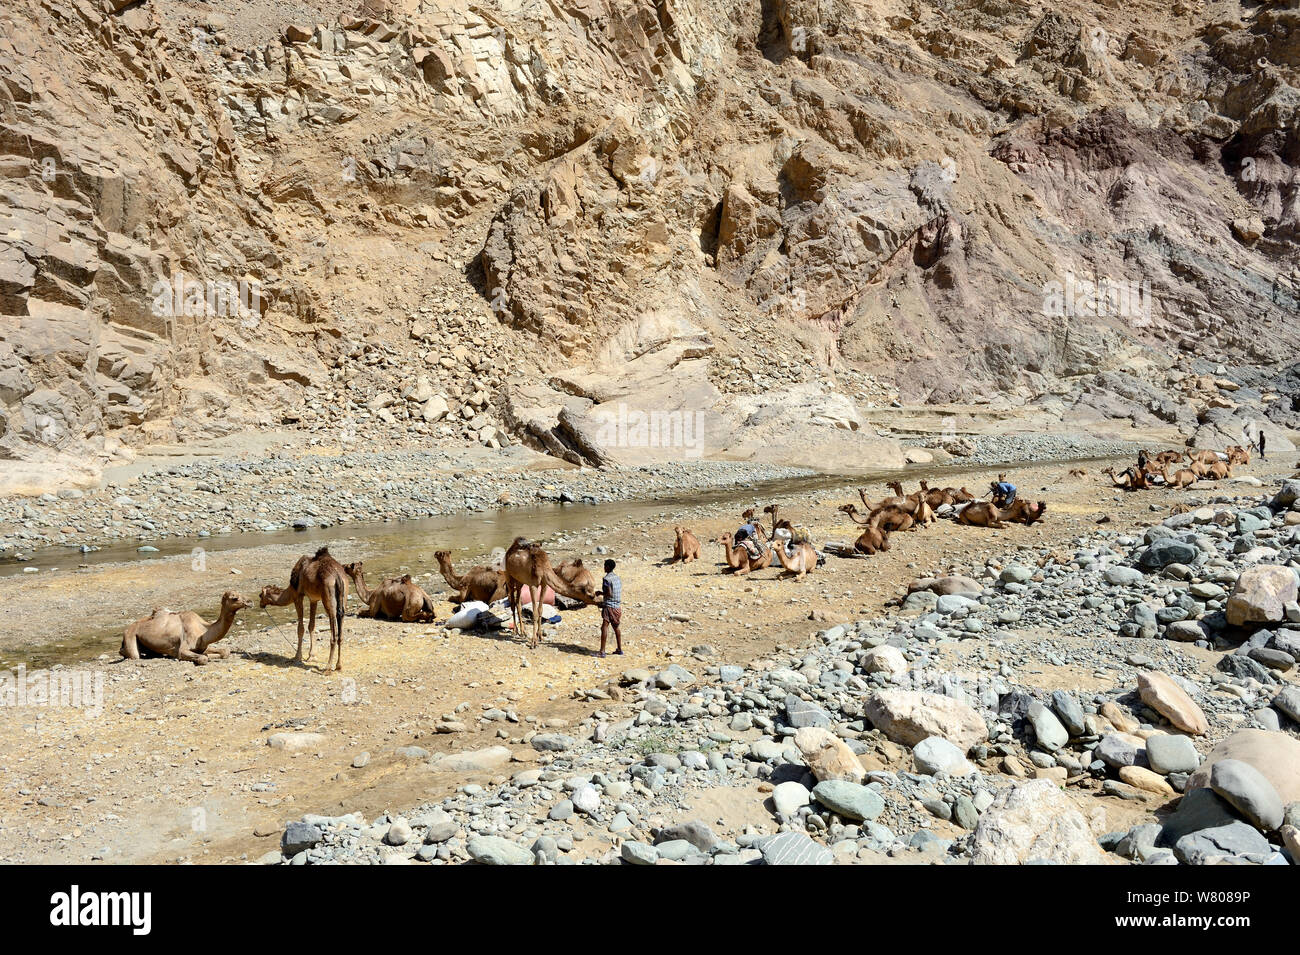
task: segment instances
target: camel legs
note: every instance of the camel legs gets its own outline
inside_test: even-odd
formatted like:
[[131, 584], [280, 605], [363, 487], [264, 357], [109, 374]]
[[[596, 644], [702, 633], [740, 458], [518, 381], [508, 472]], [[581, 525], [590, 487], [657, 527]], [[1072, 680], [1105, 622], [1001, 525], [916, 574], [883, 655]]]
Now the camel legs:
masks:
[[542, 638], [542, 620], [541, 616], [542, 598], [542, 583], [533, 588], [533, 618], [534, 634], [531, 646], [535, 648], [540, 645]]
[[[298, 620], [297, 627], [297, 650], [294, 662], [303, 662], [303, 655], [302, 650], [305, 631], [304, 628], [304, 611], [303, 598], [300, 596], [295, 599]], [[313, 606], [313, 620], [314, 618], [314, 604]]]
[[208, 661], [208, 657], [201, 653], [197, 653], [192, 649], [181, 644], [177, 656], [179, 660], [191, 662], [197, 665], [205, 665]]
[[310, 614], [307, 632], [309, 650], [308, 648], [307, 660], [310, 661], [314, 655], [314, 631], [316, 623], [316, 617], [318, 600], [312, 599], [310, 602]]
[[[326, 588], [322, 596], [322, 600], [330, 631], [330, 645], [325, 672], [341, 671], [341, 645], [342, 641], [341, 626], [336, 610], [340, 609], [336, 606], [334, 596], [330, 589]], [[315, 606], [313, 602], [313, 627]]]
[[120, 651], [122, 656], [127, 659], [135, 660], [139, 660], [140, 656], [136, 636], [134, 630], [134, 625], [126, 631]]

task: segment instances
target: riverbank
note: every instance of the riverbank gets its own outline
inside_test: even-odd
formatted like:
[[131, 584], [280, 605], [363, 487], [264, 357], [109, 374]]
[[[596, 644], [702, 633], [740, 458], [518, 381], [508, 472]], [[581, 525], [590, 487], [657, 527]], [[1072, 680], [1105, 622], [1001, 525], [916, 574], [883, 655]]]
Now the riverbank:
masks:
[[[88, 601], [118, 604], [117, 619], [100, 618], [99, 657], [74, 668], [104, 678], [103, 710], [95, 716], [63, 706], [0, 712], [0, 762], [7, 772], [0, 794], [0, 855], [7, 861], [238, 861], [274, 850], [285, 823], [306, 813], [375, 815], [412, 806], [509, 775], [504, 769], [449, 775], [430, 772], [426, 756], [506, 745], [516, 759], [529, 760], [528, 730], [574, 728], [611, 703], [597, 692], [634, 667], [657, 671], [708, 644], [717, 663], [744, 665], [805, 644], [829, 625], [885, 616], [910, 580], [924, 571], [975, 571], [1021, 547], [1037, 556], [1067, 550], [1105, 515], [1116, 530], [1150, 524], [1177, 502], [1255, 491], [1245, 485], [1128, 495], [1107, 487], [1094, 469], [1080, 480], [1059, 464], [1010, 469], [1023, 495], [1051, 502], [1046, 522], [999, 531], [941, 523], [927, 530], [899, 535], [892, 551], [869, 560], [832, 559], [802, 584], [780, 579], [772, 569], [744, 579], [720, 573], [718, 545], [706, 544], [703, 561], [666, 567], [674, 523], [689, 523], [704, 542], [732, 529], [743, 506], [768, 503], [739, 492], [729, 505], [713, 502], [661, 508], [586, 528], [540, 535], [553, 557], [600, 558], [598, 547], [618, 559], [625, 586], [627, 657], [599, 659], [591, 655], [597, 624], [593, 610], [568, 613], [536, 652], [506, 636], [466, 635], [436, 627], [346, 618], [344, 674], [323, 676], [324, 649], [311, 666], [292, 666], [293, 613], [243, 611], [227, 639], [232, 657], [200, 669], [170, 661], [123, 662], [115, 658], [123, 623], [150, 610], [149, 594], [167, 595], [181, 582], [207, 595], [198, 606], [211, 606], [214, 592], [232, 587], [251, 597], [262, 584], [284, 578], [298, 550], [288, 544], [212, 556], [200, 576], [181, 558], [91, 568], [80, 574], [28, 575], [0, 580], [7, 631], [41, 629], [28, 615], [36, 605], [86, 627]], [[778, 498], [785, 511], [811, 527], [817, 540], [844, 538], [852, 532], [836, 507], [855, 496], [847, 485]], [[340, 538], [332, 548], [342, 560], [365, 559], [371, 575], [400, 569], [369, 545]], [[279, 748], [267, 741], [284, 732], [314, 735], [286, 740], [303, 749]], [[969, 474], [972, 489], [992, 479], [992, 470]]]

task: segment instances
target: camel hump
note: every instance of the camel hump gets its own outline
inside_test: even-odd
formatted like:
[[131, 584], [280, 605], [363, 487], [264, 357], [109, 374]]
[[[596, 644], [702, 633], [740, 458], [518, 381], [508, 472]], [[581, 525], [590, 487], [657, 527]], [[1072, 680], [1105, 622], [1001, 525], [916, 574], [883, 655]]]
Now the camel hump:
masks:
[[321, 546], [315, 554], [314, 557], [318, 559], [331, 556], [329, 553], [328, 546]]

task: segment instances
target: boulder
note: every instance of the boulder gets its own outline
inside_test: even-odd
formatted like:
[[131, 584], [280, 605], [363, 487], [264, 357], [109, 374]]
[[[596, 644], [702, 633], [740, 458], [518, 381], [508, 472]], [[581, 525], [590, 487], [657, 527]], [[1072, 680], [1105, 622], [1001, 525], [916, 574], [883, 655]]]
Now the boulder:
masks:
[[1105, 855], [1093, 835], [1085, 817], [1064, 792], [1050, 781], [1040, 779], [1024, 783], [1000, 794], [982, 815], [972, 838], [972, 858], [978, 864], [1021, 864], [1029, 862], [1045, 862], [1063, 864], [1099, 864], [1106, 861]]
[[762, 854], [763, 862], [768, 865], [832, 865], [834, 856], [830, 850], [814, 841], [807, 834], [797, 831], [789, 831], [762, 839], [756, 846]]
[[866, 673], [875, 673], [879, 672], [891, 675], [901, 675], [908, 672], [909, 665], [901, 650], [894, 646], [884, 645], [866, 651], [862, 654], [860, 664]]
[[865, 776], [865, 770], [855, 754], [845, 742], [833, 733], [823, 728], [815, 727], [804, 727], [795, 732], [794, 742], [817, 781], [839, 780], [860, 783]]
[[1239, 760], [1250, 765], [1265, 777], [1285, 804], [1300, 801], [1300, 741], [1282, 732], [1257, 729], [1242, 729], [1226, 738], [1213, 748], [1198, 771], [1188, 780], [1187, 791], [1209, 787], [1214, 764], [1223, 759]]
[[1163, 775], [1174, 773], [1192, 773], [1199, 767], [1200, 757], [1192, 740], [1186, 736], [1170, 734], [1162, 734], [1149, 737], [1146, 742], [1147, 757], [1152, 770]]
[[971, 706], [954, 698], [921, 691], [885, 690], [874, 694], [865, 705], [866, 717], [890, 739], [903, 745], [914, 746], [930, 736], [941, 736], [956, 744], [965, 754], [973, 746], [988, 739], [988, 733], [984, 721]]
[[863, 785], [837, 780], [819, 783], [813, 790], [813, 797], [821, 804], [835, 813], [847, 819], [866, 821], [874, 820], [884, 809], [884, 799], [873, 790]]
[[1226, 615], [1229, 625], [1240, 626], [1250, 623], [1264, 623], [1284, 621], [1286, 605], [1297, 600], [1300, 584], [1295, 572], [1287, 567], [1275, 565], [1260, 565], [1246, 569], [1238, 579], [1226, 606]]
[[1144, 703], [1163, 716], [1175, 727], [1193, 735], [1205, 735], [1209, 729], [1208, 722], [1203, 711], [1171, 677], [1161, 671], [1141, 671], [1137, 676], [1139, 695]]
[[1213, 791], [1236, 809], [1249, 823], [1268, 833], [1282, 826], [1284, 809], [1282, 799], [1267, 778], [1253, 766], [1241, 760], [1233, 759], [1219, 759], [1210, 770], [1210, 786]]
[[934, 736], [921, 741], [913, 750], [913, 760], [917, 772], [927, 775], [942, 773], [954, 776], [961, 776], [975, 771], [975, 767], [966, 759], [964, 753], [955, 745], [943, 737]]
[[489, 772], [499, 768], [509, 762], [511, 755], [510, 750], [503, 746], [494, 746], [478, 750], [442, 755], [430, 759], [426, 765], [430, 770], [437, 772]]
[[497, 836], [477, 836], [469, 839], [466, 847], [469, 854], [477, 863], [488, 865], [534, 865], [533, 853], [526, 847]]

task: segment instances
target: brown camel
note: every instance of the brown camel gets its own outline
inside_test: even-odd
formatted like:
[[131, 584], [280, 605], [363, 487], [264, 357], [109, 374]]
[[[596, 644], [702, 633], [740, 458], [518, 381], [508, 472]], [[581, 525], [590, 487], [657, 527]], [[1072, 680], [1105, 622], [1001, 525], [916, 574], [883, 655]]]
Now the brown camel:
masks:
[[1237, 464], [1248, 465], [1250, 462], [1250, 450], [1244, 446], [1238, 445], [1234, 445], [1227, 448], [1228, 464]]
[[787, 571], [794, 574], [796, 580], [801, 580], [815, 569], [817, 565], [817, 553], [811, 544], [804, 542], [794, 545], [794, 556], [787, 556], [785, 546], [778, 542], [771, 548], [781, 566]]
[[733, 545], [730, 535], [723, 534], [716, 542], [721, 544], [724, 548], [725, 559], [728, 566], [740, 574], [745, 574], [752, 570], [762, 569], [770, 565], [773, 555], [773, 546], [760, 547], [760, 557], [753, 557], [743, 543]]
[[680, 561], [685, 564], [700, 558], [701, 545], [697, 537], [688, 529], [682, 526], [677, 526], [673, 528], [676, 536], [673, 553], [672, 562]]
[[505, 574], [483, 565], [477, 565], [470, 568], [462, 575], [457, 575], [454, 571], [448, 550], [434, 552], [442, 576], [454, 593], [448, 598], [453, 605], [459, 605], [469, 601], [479, 601], [489, 604], [506, 596], [506, 581]]
[[1210, 464], [1221, 459], [1216, 451], [1208, 450], [1194, 451], [1190, 450], [1184, 453], [1189, 463], [1201, 462], [1205, 464]]
[[1151, 459], [1151, 463], [1157, 466], [1168, 464], [1174, 464], [1180, 462], [1183, 457], [1183, 452], [1176, 450], [1165, 450], [1157, 454]]
[[304, 599], [310, 602], [310, 618], [307, 630], [309, 637], [308, 661], [314, 653], [314, 632], [317, 602], [323, 603], [330, 629], [331, 641], [325, 672], [341, 671], [341, 649], [348, 577], [343, 566], [329, 554], [328, 548], [323, 546], [311, 557], [301, 556], [291, 571], [290, 585], [287, 589], [270, 585], [262, 589], [259, 602], [261, 607], [295, 605], [298, 616], [298, 645], [294, 662], [303, 662], [302, 645], [304, 633]]
[[507, 580], [507, 592], [511, 605], [516, 634], [523, 635], [521, 596], [523, 586], [529, 587], [532, 600], [533, 632], [528, 645], [534, 649], [540, 644], [542, 636], [542, 619], [541, 608], [547, 586], [556, 593], [589, 604], [600, 602], [572, 586], [556, 572], [542, 546], [518, 536], [506, 551], [504, 563]]
[[125, 659], [140, 660], [142, 648], [148, 654], [192, 662], [196, 665], [205, 665], [210, 657], [225, 658], [230, 654], [228, 648], [213, 646], [226, 636], [238, 611], [249, 606], [236, 592], [228, 591], [222, 595], [221, 610], [217, 620], [209, 624], [193, 611], [175, 612], [156, 607], [150, 616], [132, 623], [126, 629], [120, 652]]
[[1042, 519], [1047, 506], [1046, 502], [1040, 501], [1035, 505], [1023, 499], [1018, 499], [1006, 508], [998, 508], [990, 502], [982, 501], [971, 502], [958, 513], [958, 521], [962, 524], [995, 528], [1004, 528], [1007, 523], [1022, 523], [1030, 525]]
[[854, 548], [857, 552], [869, 555], [873, 555], [879, 551], [886, 551], [890, 549], [889, 532], [876, 527], [865, 526], [869, 523], [869, 516], [862, 520], [858, 520], [856, 506], [849, 502], [837, 508], [857, 524], [861, 525], [865, 528], [855, 542]]
[[358, 595], [366, 607], [358, 612], [358, 617], [409, 622], [432, 622], [435, 618], [434, 602], [430, 596], [414, 582], [409, 574], [402, 577], [385, 579], [374, 592], [366, 586], [362, 562], [355, 562], [345, 566], [345, 571], [355, 584]]
[[1166, 486], [1177, 489], [1189, 487], [1195, 484], [1197, 480], [1197, 475], [1192, 470], [1185, 468], [1177, 470], [1171, 478], [1166, 467], [1163, 465], [1159, 473], [1164, 478]]
[[922, 493], [925, 501], [932, 511], [946, 505], [953, 505], [966, 501], [973, 500], [974, 496], [964, 488], [947, 487], [943, 488], [930, 488], [927, 482], [923, 480], [920, 483]]
[[1110, 477], [1112, 482], [1112, 486], [1130, 490], [1145, 489], [1151, 487], [1148, 472], [1142, 469], [1131, 467], [1127, 469], [1118, 476], [1115, 474], [1113, 466], [1102, 469], [1101, 473]]
[[862, 519], [855, 506], [850, 503], [838, 509], [847, 514], [855, 523], [873, 528], [890, 532], [911, 529], [915, 523], [913, 515], [897, 505], [884, 505], [876, 508]]
[[586, 603], [595, 603], [595, 599], [600, 590], [597, 586], [595, 577], [584, 565], [580, 557], [560, 563], [554, 567], [556, 574], [566, 581], [570, 587], [586, 595]]

